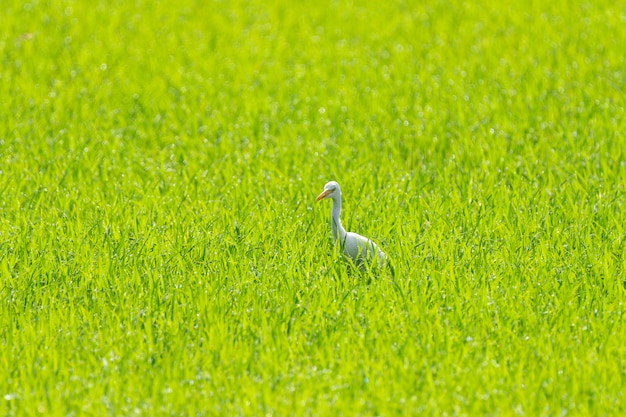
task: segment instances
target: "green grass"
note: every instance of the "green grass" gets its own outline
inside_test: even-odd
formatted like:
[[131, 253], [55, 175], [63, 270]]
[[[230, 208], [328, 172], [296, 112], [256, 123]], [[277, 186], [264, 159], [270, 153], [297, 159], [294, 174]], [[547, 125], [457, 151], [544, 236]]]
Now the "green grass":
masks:
[[[366, 415], [502, 416], [623, 415], [626, 411], [625, 257], [626, 101], [626, 7], [616, 1], [495, 2], [259, 1], [8, 1], [0, 6], [0, 412], [1, 416], [237, 415]], [[395, 271], [376, 276], [348, 269], [330, 242], [329, 203], [313, 203], [326, 181], [335, 179], [343, 186], [345, 228], [373, 238], [393, 261]]]

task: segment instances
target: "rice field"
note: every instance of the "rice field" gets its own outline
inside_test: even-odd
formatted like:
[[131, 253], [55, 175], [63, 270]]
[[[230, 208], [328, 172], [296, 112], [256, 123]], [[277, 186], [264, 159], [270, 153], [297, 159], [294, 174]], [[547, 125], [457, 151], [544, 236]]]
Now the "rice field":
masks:
[[[626, 5], [619, 1], [549, 2], [513, 1], [236, 1], [7, 0], [0, 9], [0, 416], [618, 416], [626, 413], [625, 253], [626, 107]], [[331, 238], [330, 203], [314, 201], [330, 179], [342, 184], [344, 227], [373, 239], [389, 257], [391, 266], [381, 271], [354, 268], [345, 262]]]

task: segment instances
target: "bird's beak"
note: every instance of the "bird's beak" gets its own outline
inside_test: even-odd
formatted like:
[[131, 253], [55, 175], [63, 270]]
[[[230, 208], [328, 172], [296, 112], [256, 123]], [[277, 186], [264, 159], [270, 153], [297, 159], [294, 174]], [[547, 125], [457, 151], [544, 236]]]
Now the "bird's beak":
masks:
[[333, 192], [333, 190], [325, 190], [325, 191], [321, 193], [321, 194], [317, 196], [316, 201], [317, 202], [322, 199], [329, 195], [329, 194]]

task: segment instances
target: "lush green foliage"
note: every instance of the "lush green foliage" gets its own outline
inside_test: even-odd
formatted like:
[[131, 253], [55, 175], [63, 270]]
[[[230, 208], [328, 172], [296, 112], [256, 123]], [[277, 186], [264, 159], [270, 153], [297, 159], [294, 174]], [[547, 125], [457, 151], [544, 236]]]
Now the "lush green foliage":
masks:
[[[623, 3], [605, 0], [582, 2], [404, 1], [109, 1], [2, 1], [0, 54], [0, 415], [49, 415], [621, 415], [626, 411], [625, 267], [625, 155], [626, 13]], [[347, 268], [330, 244], [329, 201], [313, 204], [324, 183], [333, 178], [343, 186], [345, 227], [375, 239], [393, 260], [395, 270], [376, 277]]]

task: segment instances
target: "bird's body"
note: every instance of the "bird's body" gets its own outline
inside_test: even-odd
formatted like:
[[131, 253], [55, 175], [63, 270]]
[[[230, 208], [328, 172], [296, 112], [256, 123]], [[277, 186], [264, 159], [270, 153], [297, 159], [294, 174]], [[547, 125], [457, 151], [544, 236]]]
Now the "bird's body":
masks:
[[326, 198], [332, 198], [331, 221], [331, 225], [334, 242], [339, 243], [345, 256], [358, 264], [369, 263], [374, 263], [379, 266], [383, 266], [386, 260], [386, 256], [382, 250], [372, 241], [365, 237], [355, 233], [347, 232], [341, 223], [340, 217], [342, 201], [341, 198], [341, 192], [338, 182], [332, 181], [325, 185], [324, 190], [317, 198], [316, 201]]

